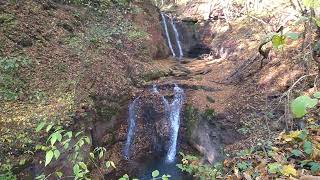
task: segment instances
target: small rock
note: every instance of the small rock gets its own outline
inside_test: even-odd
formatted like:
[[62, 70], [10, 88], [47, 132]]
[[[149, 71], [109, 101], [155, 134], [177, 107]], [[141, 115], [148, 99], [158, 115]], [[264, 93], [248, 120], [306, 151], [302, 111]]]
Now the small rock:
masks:
[[23, 47], [31, 47], [33, 44], [32, 40], [29, 36], [25, 35], [23, 35], [19, 41], [18, 40], [17, 44]]

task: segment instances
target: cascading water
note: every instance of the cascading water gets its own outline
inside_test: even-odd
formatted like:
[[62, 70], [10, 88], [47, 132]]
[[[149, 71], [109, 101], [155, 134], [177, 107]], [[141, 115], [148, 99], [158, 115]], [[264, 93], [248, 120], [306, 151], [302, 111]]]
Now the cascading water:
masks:
[[161, 14], [163, 25], [165, 32], [166, 37], [168, 44], [170, 50], [174, 58], [176, 55], [173, 49], [172, 45], [171, 40], [168, 29], [167, 22], [165, 15], [162, 13]]
[[137, 104], [139, 100], [139, 98], [138, 96], [129, 106], [129, 110], [128, 125], [129, 125], [128, 129], [127, 138], [124, 150], [124, 155], [126, 159], [129, 159], [130, 155], [130, 149], [132, 141], [133, 141], [135, 128], [136, 126]]
[[175, 84], [174, 91], [174, 99], [172, 103], [170, 104], [169, 109], [169, 118], [171, 131], [170, 138], [170, 146], [166, 157], [166, 161], [169, 163], [173, 162], [175, 158], [176, 154], [176, 150], [178, 134], [179, 130], [180, 122], [180, 115], [183, 103], [184, 97], [184, 93], [183, 89], [182, 89]]
[[183, 53], [180, 40], [179, 37], [179, 33], [173, 20], [171, 20], [171, 25], [174, 31], [175, 36], [177, 45], [179, 50], [179, 59], [182, 59], [183, 55]]
[[[170, 133], [169, 148], [167, 152], [166, 158], [166, 162], [170, 163], [174, 161], [175, 160], [178, 134], [180, 123], [180, 115], [183, 103], [184, 97], [184, 91], [179, 86], [175, 84], [174, 91], [174, 95], [172, 103], [170, 104], [168, 100], [163, 96], [162, 97], [164, 105], [164, 107], [165, 115], [170, 125]], [[129, 106], [128, 131], [126, 144], [125, 145], [124, 151], [124, 155], [126, 159], [129, 159], [130, 155], [130, 148], [133, 141], [136, 124], [137, 108], [137, 103], [139, 102], [139, 98], [138, 96]], [[153, 87], [151, 90], [153, 93], [160, 94], [155, 84]]]

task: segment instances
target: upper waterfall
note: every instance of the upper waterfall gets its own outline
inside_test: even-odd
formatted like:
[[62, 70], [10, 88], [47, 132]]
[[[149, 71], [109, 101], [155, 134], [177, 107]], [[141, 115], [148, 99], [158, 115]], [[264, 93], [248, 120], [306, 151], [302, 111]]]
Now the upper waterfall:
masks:
[[176, 42], [178, 47], [179, 53], [179, 59], [182, 59], [183, 55], [182, 47], [181, 46], [181, 42], [179, 38], [179, 33], [176, 27], [176, 25], [173, 20], [171, 20], [171, 24], [175, 34]]
[[[178, 57], [179, 59], [179, 60], [183, 58], [183, 52], [181, 44], [180, 37], [178, 30], [176, 26], [176, 24], [173, 19], [169, 17], [163, 13], [161, 13], [162, 20], [165, 33], [166, 38], [168, 43], [169, 48], [173, 56], [174, 57]], [[175, 37], [174, 38], [173, 41], [170, 35], [169, 30], [170, 28], [174, 31], [173, 32], [171, 35]], [[176, 47], [174, 50], [172, 42], [175, 42], [176, 46]], [[177, 52], [175, 52], [175, 49], [177, 49]], [[169, 28], [168, 29], [168, 25], [171, 27]], [[167, 22], [170, 21], [169, 23]]]
[[171, 40], [168, 29], [166, 17], [165, 17], [164, 13], [161, 13], [162, 21], [163, 21], [163, 25], [165, 32], [166, 37], [168, 44], [170, 50], [174, 58], [176, 55], [173, 49], [172, 45]]

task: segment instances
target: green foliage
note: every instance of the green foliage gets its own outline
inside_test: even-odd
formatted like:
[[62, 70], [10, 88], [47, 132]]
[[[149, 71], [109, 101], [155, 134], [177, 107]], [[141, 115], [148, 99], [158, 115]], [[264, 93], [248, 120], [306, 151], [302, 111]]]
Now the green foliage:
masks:
[[199, 120], [199, 110], [190, 104], [188, 104], [186, 105], [185, 114], [184, 112], [185, 116], [187, 131], [187, 136], [190, 137], [191, 137], [192, 130], [196, 127]]
[[212, 120], [216, 115], [216, 113], [214, 109], [208, 108], [208, 110], [207, 108], [203, 114], [204, 118], [208, 120]]
[[320, 1], [318, 0], [303, 0], [304, 7], [305, 6], [311, 8], [316, 8], [320, 7]]
[[15, 180], [17, 179], [15, 175], [14, 175], [12, 171], [12, 167], [9, 163], [7, 164], [1, 164], [0, 162], [0, 180]]
[[272, 42], [273, 46], [275, 49], [279, 49], [283, 47], [285, 45], [285, 41], [286, 37], [283, 35], [275, 34], [272, 38]]
[[216, 163], [214, 166], [202, 164], [197, 157], [189, 155], [185, 155], [185, 154], [180, 152], [180, 154], [182, 157], [182, 164], [177, 164], [177, 167], [181, 170], [190, 174], [197, 178], [202, 179], [216, 179], [217, 177], [222, 175], [223, 165], [219, 163]]
[[306, 115], [308, 111], [307, 110], [307, 109], [315, 107], [317, 105], [318, 101], [319, 100], [311, 98], [308, 96], [298, 96], [291, 104], [291, 109], [293, 113], [296, 118], [300, 118]]
[[29, 66], [31, 64], [31, 60], [28, 58], [21, 56], [17, 56], [19, 57], [0, 57], [0, 100], [7, 100], [5, 101], [17, 100], [20, 94], [21, 95], [22, 94], [26, 84], [23, 80], [24, 77], [18, 72], [21, 68]]
[[313, 146], [311, 142], [309, 141], [305, 141], [304, 145], [303, 146], [304, 152], [306, 152], [309, 156], [311, 154], [313, 150]]
[[[61, 154], [61, 147], [66, 151], [68, 151], [72, 153], [69, 160], [73, 163], [73, 172], [75, 176], [75, 179], [79, 179], [86, 178], [89, 172], [87, 165], [83, 161], [84, 159], [82, 154], [81, 156], [81, 151], [82, 147], [86, 144], [91, 144], [89, 137], [85, 136], [82, 136], [82, 132], [73, 133], [72, 131], [68, 131], [64, 130], [62, 126], [51, 123], [42, 122], [36, 127], [35, 131], [39, 133], [43, 131], [46, 133], [52, 133], [48, 137], [45, 145], [38, 144], [35, 149], [45, 151], [45, 162], [44, 166], [48, 166], [54, 160], [58, 160]], [[53, 174], [49, 174], [48, 176], [41, 174], [37, 179], [43, 179], [47, 178]], [[64, 175], [58, 169], [55, 174], [59, 177]], [[103, 148], [100, 149], [104, 150]]]

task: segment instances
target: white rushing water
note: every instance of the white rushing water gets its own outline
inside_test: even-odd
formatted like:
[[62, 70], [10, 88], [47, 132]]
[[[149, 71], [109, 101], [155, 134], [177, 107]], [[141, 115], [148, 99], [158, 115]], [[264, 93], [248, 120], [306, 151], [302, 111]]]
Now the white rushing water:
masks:
[[176, 154], [177, 142], [178, 135], [180, 123], [180, 115], [183, 103], [184, 97], [184, 93], [183, 89], [182, 89], [176, 85], [175, 84], [174, 91], [174, 97], [173, 101], [169, 106], [169, 112], [170, 130], [171, 128], [170, 137], [170, 146], [166, 157], [166, 161], [169, 163], [173, 162], [175, 159]]
[[179, 50], [179, 59], [182, 59], [183, 55], [183, 53], [180, 40], [179, 35], [179, 33], [173, 20], [171, 20], [171, 24], [174, 31], [175, 36], [177, 45]]
[[[184, 98], [184, 91], [179, 86], [175, 84], [174, 91], [174, 95], [172, 103], [170, 104], [168, 100], [163, 96], [162, 97], [164, 105], [164, 107], [165, 115], [169, 123], [170, 132], [169, 137], [170, 135], [169, 148], [166, 157], [166, 162], [170, 163], [174, 161], [176, 156], [177, 142], [180, 123], [180, 116]], [[136, 125], [137, 107], [139, 100], [140, 97], [137, 97], [129, 106], [128, 129], [128, 131], [127, 138], [124, 150], [124, 155], [126, 159], [130, 159], [130, 151], [132, 142], [133, 142]], [[153, 85], [152, 89], [151, 90], [153, 93], [160, 94], [158, 90], [156, 85]]]
[[173, 49], [172, 45], [171, 40], [168, 29], [167, 22], [165, 15], [162, 13], [161, 14], [162, 19], [165, 32], [166, 37], [168, 44], [170, 50], [174, 58], [175, 56], [176, 58], [176, 55]]
[[130, 102], [129, 109], [128, 125], [128, 129], [127, 138], [124, 150], [124, 155], [126, 159], [129, 159], [130, 155], [130, 148], [134, 137], [134, 133], [136, 125], [136, 114], [137, 116], [136, 110], [137, 104], [139, 100], [139, 98], [138, 96], [131, 104]]

